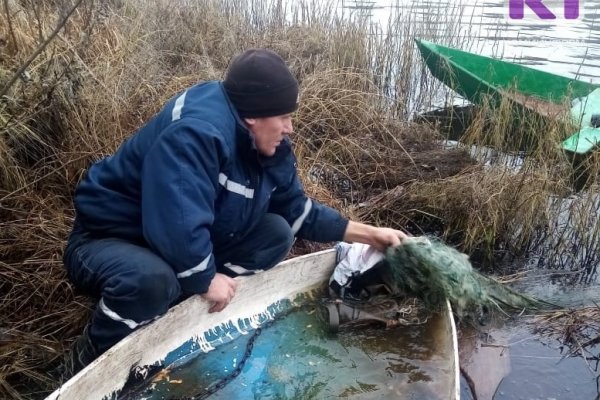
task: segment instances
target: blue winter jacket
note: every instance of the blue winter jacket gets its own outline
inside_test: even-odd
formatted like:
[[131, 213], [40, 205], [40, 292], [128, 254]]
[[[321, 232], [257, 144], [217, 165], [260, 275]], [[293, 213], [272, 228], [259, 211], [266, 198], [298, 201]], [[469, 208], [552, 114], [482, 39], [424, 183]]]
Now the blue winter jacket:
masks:
[[252, 224], [268, 212], [279, 214], [287, 220], [297, 237], [324, 242], [342, 240], [348, 221], [336, 211], [306, 197], [296, 172], [296, 162], [288, 140], [283, 141], [273, 157], [262, 157], [256, 151], [252, 137], [230, 102], [220, 82], [213, 81], [193, 86], [169, 101], [159, 113], [135, 134], [125, 141], [114, 154], [92, 165], [86, 176], [77, 187], [74, 200], [78, 218], [84, 229], [99, 237], [118, 237], [148, 246], [174, 268], [184, 293], [205, 293], [215, 273], [213, 246], [244, 235]]

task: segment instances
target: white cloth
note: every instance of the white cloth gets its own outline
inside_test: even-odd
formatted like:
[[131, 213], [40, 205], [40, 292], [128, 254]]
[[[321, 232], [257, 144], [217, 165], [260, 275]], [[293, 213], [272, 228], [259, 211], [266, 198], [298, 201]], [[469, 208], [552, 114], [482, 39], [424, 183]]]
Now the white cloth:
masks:
[[353, 243], [339, 242], [336, 246], [337, 253], [336, 258], [337, 265], [330, 279], [330, 284], [335, 280], [340, 286], [344, 286], [353, 275], [362, 274], [370, 269], [383, 259], [385, 255], [369, 245], [358, 243]]

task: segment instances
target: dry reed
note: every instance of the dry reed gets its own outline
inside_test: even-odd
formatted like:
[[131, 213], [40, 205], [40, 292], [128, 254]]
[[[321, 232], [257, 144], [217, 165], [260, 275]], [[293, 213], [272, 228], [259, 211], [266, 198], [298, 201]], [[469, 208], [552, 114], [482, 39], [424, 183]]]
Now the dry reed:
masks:
[[540, 334], [558, 339], [566, 348], [564, 352], [565, 357], [581, 356], [586, 361], [591, 372], [596, 372], [600, 363], [600, 354], [597, 349], [600, 342], [600, 307], [594, 306], [577, 309], [563, 310], [544, 313], [532, 318], [530, 322], [533, 326], [535, 331]]

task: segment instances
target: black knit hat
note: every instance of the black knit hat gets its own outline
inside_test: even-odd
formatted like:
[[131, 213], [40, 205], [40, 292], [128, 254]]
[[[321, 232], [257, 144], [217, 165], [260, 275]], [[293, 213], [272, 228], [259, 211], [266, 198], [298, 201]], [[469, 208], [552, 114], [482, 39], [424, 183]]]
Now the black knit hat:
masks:
[[242, 118], [258, 118], [288, 114], [296, 110], [298, 106], [298, 83], [281, 57], [273, 51], [264, 49], [250, 49], [233, 59], [229, 67], [223, 84], [229, 98]]

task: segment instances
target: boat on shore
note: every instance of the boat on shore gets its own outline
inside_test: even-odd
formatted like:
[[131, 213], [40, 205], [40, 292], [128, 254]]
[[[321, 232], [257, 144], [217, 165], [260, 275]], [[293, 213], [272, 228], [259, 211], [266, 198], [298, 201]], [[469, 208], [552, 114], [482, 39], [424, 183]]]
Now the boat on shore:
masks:
[[[584, 154], [594, 150], [600, 141], [600, 129], [592, 123], [591, 115], [600, 114], [600, 103], [593, 94], [600, 90], [600, 85], [590, 83], [542, 71], [522, 65], [476, 54], [440, 45], [424, 40], [417, 39], [416, 43], [424, 61], [433, 76], [471, 102], [477, 104], [498, 104], [502, 101], [510, 101], [515, 107], [516, 117], [535, 114], [549, 120], [559, 120], [571, 117], [574, 125], [581, 129], [561, 143], [564, 150], [571, 153]], [[584, 108], [572, 106], [574, 101], [588, 105]]]
[[[209, 304], [199, 296], [194, 296], [174, 307], [165, 315], [122, 340], [51, 394], [47, 399], [54, 400], [129, 398], [124, 390], [134, 373], [148, 379], [148, 374], [159, 375], [183, 365], [198, 356], [215, 350], [220, 346], [235, 339], [235, 334], [241, 337], [266, 324], [292, 304], [306, 298], [308, 293], [323, 293], [335, 266], [335, 250], [331, 249], [287, 260], [272, 269], [255, 275], [236, 278], [239, 282], [236, 296], [224, 311], [219, 313], [208, 313]], [[419, 391], [436, 394], [430, 398], [459, 399], [459, 373], [456, 329], [449, 302], [442, 312], [429, 318], [421, 336], [407, 335], [418, 342], [411, 345], [420, 349], [419, 363], [424, 380], [388, 378], [389, 372], [382, 371], [378, 379], [389, 380], [386, 386], [401, 385], [395, 389], [397, 393], [406, 393], [406, 398], [410, 398], [411, 388], [420, 385]], [[250, 357], [245, 367], [255, 369], [261, 367]], [[406, 329], [411, 327], [398, 327], [384, 331], [391, 335], [395, 329]], [[288, 363], [295, 362], [292, 351], [288, 359]], [[378, 388], [369, 386], [376, 397]], [[419, 377], [419, 368], [410, 375]], [[227, 388], [236, 388], [235, 379]], [[328, 371], [335, 371], [337, 366], [333, 365]], [[389, 349], [392, 355], [396, 349]]]

